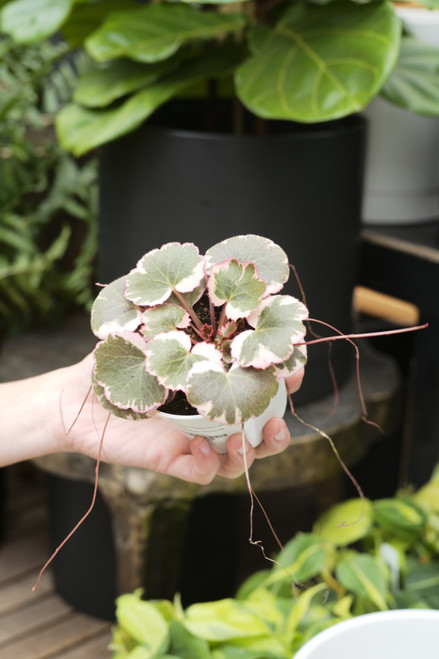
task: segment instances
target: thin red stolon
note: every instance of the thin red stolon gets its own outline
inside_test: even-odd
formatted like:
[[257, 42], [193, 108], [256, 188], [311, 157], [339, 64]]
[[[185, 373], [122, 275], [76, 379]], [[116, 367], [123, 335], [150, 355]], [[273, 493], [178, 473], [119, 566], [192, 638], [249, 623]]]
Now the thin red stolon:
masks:
[[[99, 470], [102, 450], [104, 438], [111, 415], [111, 413], [109, 413], [106, 420], [101, 437], [99, 447], [95, 470], [95, 481], [93, 494], [90, 506], [86, 512], [66, 537], [58, 546], [50, 557], [41, 569], [37, 580], [31, 591], [35, 592], [45, 571], [62, 548], [68, 541], [91, 513], [95, 504], [97, 494], [99, 478]], [[77, 419], [75, 419], [71, 427], [72, 428]], [[85, 400], [81, 407], [81, 411], [85, 402]], [[80, 412], [78, 414], [79, 417]]]

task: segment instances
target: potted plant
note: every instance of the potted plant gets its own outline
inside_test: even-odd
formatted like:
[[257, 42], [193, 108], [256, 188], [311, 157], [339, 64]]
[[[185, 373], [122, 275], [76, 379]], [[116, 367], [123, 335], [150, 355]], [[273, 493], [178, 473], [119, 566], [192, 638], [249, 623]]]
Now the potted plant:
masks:
[[[190, 657], [194, 659], [227, 659], [235, 656], [250, 659], [289, 659], [294, 656], [340, 656], [340, 651], [332, 655], [329, 648], [321, 647], [314, 655], [311, 651], [320, 642], [309, 640], [330, 629], [329, 636], [339, 636], [346, 623], [348, 627], [387, 619], [394, 625], [401, 618], [410, 629], [421, 618], [437, 620], [439, 604], [438, 593], [439, 546], [438, 523], [438, 469], [428, 483], [416, 492], [405, 491], [388, 498], [373, 501], [356, 499], [336, 504], [315, 521], [312, 532], [299, 533], [285, 545], [267, 569], [254, 573], [243, 582], [235, 596], [215, 601], [194, 603], [184, 608], [178, 595], [173, 600], [143, 600], [141, 591], [124, 594], [117, 599], [117, 625], [114, 629], [111, 647], [115, 659], [142, 657]], [[413, 634], [418, 647], [422, 640], [414, 630]], [[378, 638], [384, 643], [385, 628]], [[365, 641], [366, 648], [373, 631]], [[351, 651], [351, 643], [346, 652], [347, 657]], [[398, 633], [394, 630], [393, 637], [397, 640]]]
[[279, 294], [289, 275], [288, 259], [284, 251], [269, 239], [254, 235], [233, 237], [211, 247], [203, 257], [194, 244], [168, 243], [145, 254], [132, 271], [103, 288], [92, 306], [91, 323], [93, 331], [100, 340], [94, 351], [93, 388], [103, 406], [116, 415], [128, 418], [141, 418], [157, 413], [164, 414], [187, 434], [207, 436], [219, 452], [223, 452], [228, 437], [243, 427], [250, 442], [256, 447], [262, 440], [262, 427], [272, 415], [284, 416], [286, 402], [286, 392], [282, 378], [295, 373], [306, 363], [306, 347], [303, 343], [306, 330], [303, 321], [309, 316], [305, 305], [291, 296]]
[[[74, 47], [86, 50], [93, 64], [77, 85], [74, 101], [58, 115], [57, 128], [61, 144], [78, 154], [100, 146], [100, 279], [106, 283], [125, 273], [145, 250], [169, 239], [194, 242], [204, 251], [213, 243], [234, 234], [258, 233], [286, 246], [303, 283], [312, 313], [347, 332], [351, 329], [352, 292], [357, 278], [357, 259], [361, 213], [365, 136], [365, 123], [357, 114], [377, 94], [396, 65], [400, 44], [401, 24], [390, 4], [382, 1], [365, 4], [342, 0], [325, 4], [307, 2], [185, 3], [160, 2], [141, 5], [128, 0], [58, 3], [55, 11], [51, 0], [38, 0], [38, 22], [25, 8], [25, 0], [8, 0], [1, 11], [1, 28], [19, 40], [39, 40], [59, 31]], [[313, 352], [299, 398], [303, 401], [332, 391], [325, 348], [320, 346]], [[349, 375], [352, 364], [350, 351], [336, 345], [331, 356], [339, 384]], [[120, 236], [121, 217], [133, 227]], [[298, 289], [290, 280], [286, 292], [298, 297]]]

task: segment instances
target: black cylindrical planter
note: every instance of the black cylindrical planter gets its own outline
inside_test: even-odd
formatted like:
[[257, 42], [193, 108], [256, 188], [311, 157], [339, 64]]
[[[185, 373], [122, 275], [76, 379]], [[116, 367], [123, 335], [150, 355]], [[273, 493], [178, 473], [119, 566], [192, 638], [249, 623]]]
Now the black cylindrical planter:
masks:
[[[51, 567], [53, 572], [56, 591], [74, 608], [89, 615], [107, 620], [115, 620], [116, 576], [115, 551], [110, 514], [98, 491], [94, 507], [90, 515], [63, 547], [54, 560]], [[52, 552], [64, 540], [90, 506], [93, 494], [93, 487], [90, 483], [68, 479], [48, 474], [48, 484], [50, 519], [50, 543]]]
[[[271, 238], [286, 251], [302, 282], [311, 316], [329, 323], [345, 332], [351, 329], [351, 309], [353, 288], [356, 283], [364, 159], [365, 121], [356, 116], [342, 121], [307, 127], [289, 122], [267, 123], [276, 130], [271, 135], [236, 135], [163, 128], [149, 123], [132, 134], [104, 146], [100, 152], [100, 280], [106, 283], [129, 271], [143, 254], [169, 241], [194, 242], [203, 252], [214, 243], [237, 234], [254, 233]], [[332, 390], [326, 346], [312, 346], [305, 378], [298, 402], [318, 397]], [[353, 349], [338, 342], [333, 351], [333, 361], [339, 382], [348, 377]], [[301, 297], [292, 274], [284, 292]]]

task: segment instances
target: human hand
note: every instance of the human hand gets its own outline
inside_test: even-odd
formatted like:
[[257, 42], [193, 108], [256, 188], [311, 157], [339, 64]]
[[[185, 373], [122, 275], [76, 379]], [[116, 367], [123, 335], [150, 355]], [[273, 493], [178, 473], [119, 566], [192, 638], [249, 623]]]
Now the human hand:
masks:
[[[78, 452], [97, 458], [102, 436], [105, 430], [102, 446], [102, 459], [106, 462], [145, 468], [200, 484], [206, 484], [212, 481], [217, 474], [229, 478], [236, 478], [258, 458], [263, 458], [282, 452], [289, 445], [290, 435], [284, 420], [277, 418], [270, 419], [263, 429], [264, 442], [255, 449], [245, 440], [244, 444], [240, 433], [231, 436], [227, 443], [227, 453], [219, 456], [204, 437], [196, 437], [191, 440], [167, 421], [159, 417], [133, 421], [110, 415], [99, 403], [94, 394], [90, 392], [90, 376], [93, 365], [92, 355], [88, 355], [84, 360], [73, 366], [59, 371], [60, 383], [60, 415], [55, 425], [55, 433], [61, 450]], [[286, 380], [288, 391], [293, 392], [299, 388], [303, 377], [303, 369]]]

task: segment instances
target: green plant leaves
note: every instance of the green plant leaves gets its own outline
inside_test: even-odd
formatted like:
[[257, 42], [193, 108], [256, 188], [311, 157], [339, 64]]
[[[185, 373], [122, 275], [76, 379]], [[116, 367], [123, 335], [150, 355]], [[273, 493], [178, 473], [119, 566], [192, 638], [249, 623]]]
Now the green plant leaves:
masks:
[[141, 259], [136, 269], [128, 275], [126, 294], [127, 298], [136, 304], [142, 306], [151, 306], [162, 303], [168, 299], [173, 291], [181, 293], [192, 291], [199, 286], [204, 276], [203, 259], [199, 254], [198, 248], [191, 244], [169, 243], [158, 249], [152, 250]]
[[382, 529], [404, 540], [410, 540], [417, 537], [426, 524], [426, 513], [416, 502], [411, 499], [400, 497], [389, 499], [382, 499], [375, 502], [374, 507], [375, 517], [378, 524]]
[[126, 278], [121, 277], [104, 287], [100, 292], [93, 303], [91, 311], [91, 328], [94, 334], [101, 339], [105, 339], [111, 332], [134, 331], [140, 325], [141, 319], [141, 311], [128, 301], [125, 296]]
[[304, 582], [318, 575], [321, 571], [327, 559], [326, 549], [321, 539], [315, 535], [309, 533], [305, 534], [299, 534], [288, 543], [285, 546], [282, 552], [278, 556], [275, 565], [264, 583], [265, 588], [281, 581], [292, 581], [296, 583]]
[[[191, 353], [191, 341], [188, 335], [179, 331], [171, 331], [160, 335], [148, 342], [145, 349], [147, 357], [147, 367], [149, 372], [157, 376], [159, 382], [169, 389], [176, 390], [185, 390], [187, 379], [190, 370], [197, 361], [205, 360], [206, 358], [203, 354], [197, 353], [196, 348]], [[215, 347], [210, 346], [211, 350], [216, 353]], [[204, 344], [196, 344], [201, 347]]]
[[400, 41], [401, 25], [391, 6], [383, 2], [375, 2], [361, 5], [345, 0], [338, 0], [327, 5], [314, 5], [310, 3], [294, 4], [289, 7], [268, 36], [253, 41], [255, 53], [236, 71], [235, 80], [238, 95], [244, 104], [257, 115], [270, 119], [287, 119], [306, 122], [315, 122], [338, 118], [360, 110], [377, 94], [396, 63]]
[[207, 250], [206, 255], [206, 269], [209, 273], [212, 267], [233, 258], [243, 263], [254, 263], [259, 276], [267, 283], [267, 293], [273, 294], [279, 292], [288, 279], [289, 273], [288, 258], [284, 250], [271, 240], [257, 235], [248, 234], [230, 238], [218, 243]]
[[190, 6], [181, 4], [154, 3], [135, 11], [112, 13], [101, 27], [86, 41], [87, 50], [96, 61], [103, 61], [114, 58], [127, 57], [142, 62], [150, 63], [165, 59], [174, 54], [183, 43], [189, 40], [209, 39], [220, 34], [241, 29], [245, 23], [244, 15], [237, 14], [226, 14], [215, 12], [202, 12]]
[[241, 424], [252, 417], [256, 417], [263, 413], [278, 390], [278, 383], [272, 369], [258, 370], [251, 368], [244, 369], [239, 367], [233, 368], [228, 372], [224, 371], [221, 366], [207, 361], [201, 361], [193, 366], [188, 378], [187, 396], [190, 403], [195, 406], [203, 416], [213, 421], [218, 421], [227, 425]]
[[255, 329], [242, 332], [232, 341], [231, 350], [233, 358], [243, 367], [266, 368], [271, 364], [282, 363], [290, 357], [294, 349], [294, 344], [303, 340], [306, 330], [302, 321], [308, 317], [308, 310], [303, 304], [291, 296], [283, 295], [278, 295], [263, 300], [257, 309], [249, 316], [248, 321]]
[[313, 531], [321, 538], [338, 546], [346, 546], [361, 539], [367, 535], [372, 527], [373, 519], [373, 507], [371, 502], [367, 499], [364, 500], [357, 498], [336, 505], [332, 507], [320, 517], [314, 525]]
[[386, 599], [388, 575], [384, 566], [378, 559], [366, 554], [349, 554], [346, 558], [342, 559], [336, 566], [336, 574], [337, 578], [344, 587], [354, 593], [369, 600], [380, 610], [386, 610], [388, 607]]
[[70, 13], [75, 0], [15, 0], [12, 2], [7, 3], [1, 12], [0, 18], [1, 20], [0, 25], [3, 32], [9, 34], [19, 43], [32, 43], [46, 38], [53, 34], [64, 22]]
[[119, 624], [124, 633], [132, 637], [145, 651], [149, 651], [151, 658], [162, 652], [167, 648], [169, 640], [168, 623], [155, 606], [148, 602], [140, 600], [140, 592], [135, 594], [125, 594], [120, 596], [117, 600], [116, 614], [118, 619]]
[[266, 283], [258, 277], [255, 265], [251, 263], [241, 263], [234, 259], [212, 267], [208, 284], [209, 297], [217, 307], [226, 304], [225, 309], [226, 316], [233, 320], [247, 317], [258, 305], [266, 290]]
[[221, 641], [233, 639], [266, 635], [270, 630], [266, 623], [243, 603], [232, 599], [224, 599], [219, 601], [192, 605], [187, 608], [184, 623], [186, 627], [192, 634], [209, 641]]
[[[164, 403], [166, 396], [166, 389], [160, 385], [155, 377], [146, 371], [146, 358], [141, 346], [143, 342], [138, 335], [126, 334], [122, 335], [109, 335], [105, 341], [98, 344], [94, 351], [95, 363], [94, 376], [98, 384], [103, 388], [104, 394], [111, 404], [123, 410], [130, 410], [141, 414], [152, 411]], [[99, 390], [95, 393], [99, 395]]]
[[176, 304], [162, 304], [162, 305], [148, 309], [142, 314], [142, 334], [148, 339], [152, 339], [158, 334], [164, 332], [169, 332], [178, 329], [187, 328], [190, 322], [190, 316], [182, 307]]
[[[107, 106], [103, 109], [93, 109], [76, 104], [67, 105], [56, 117], [56, 127], [59, 140], [63, 147], [77, 156], [84, 154], [91, 149], [123, 135], [138, 127], [160, 106], [186, 88], [203, 80], [220, 77], [229, 74], [243, 58], [243, 52], [241, 47], [227, 41], [215, 48], [208, 48], [197, 57], [184, 61], [179, 68], [123, 100], [120, 104]], [[92, 105], [93, 101], [88, 97], [87, 104]]]
[[380, 95], [390, 102], [417, 114], [434, 117], [439, 116], [439, 49], [427, 44], [422, 43], [412, 38], [404, 37], [401, 44], [401, 49], [396, 67], [382, 88]]

